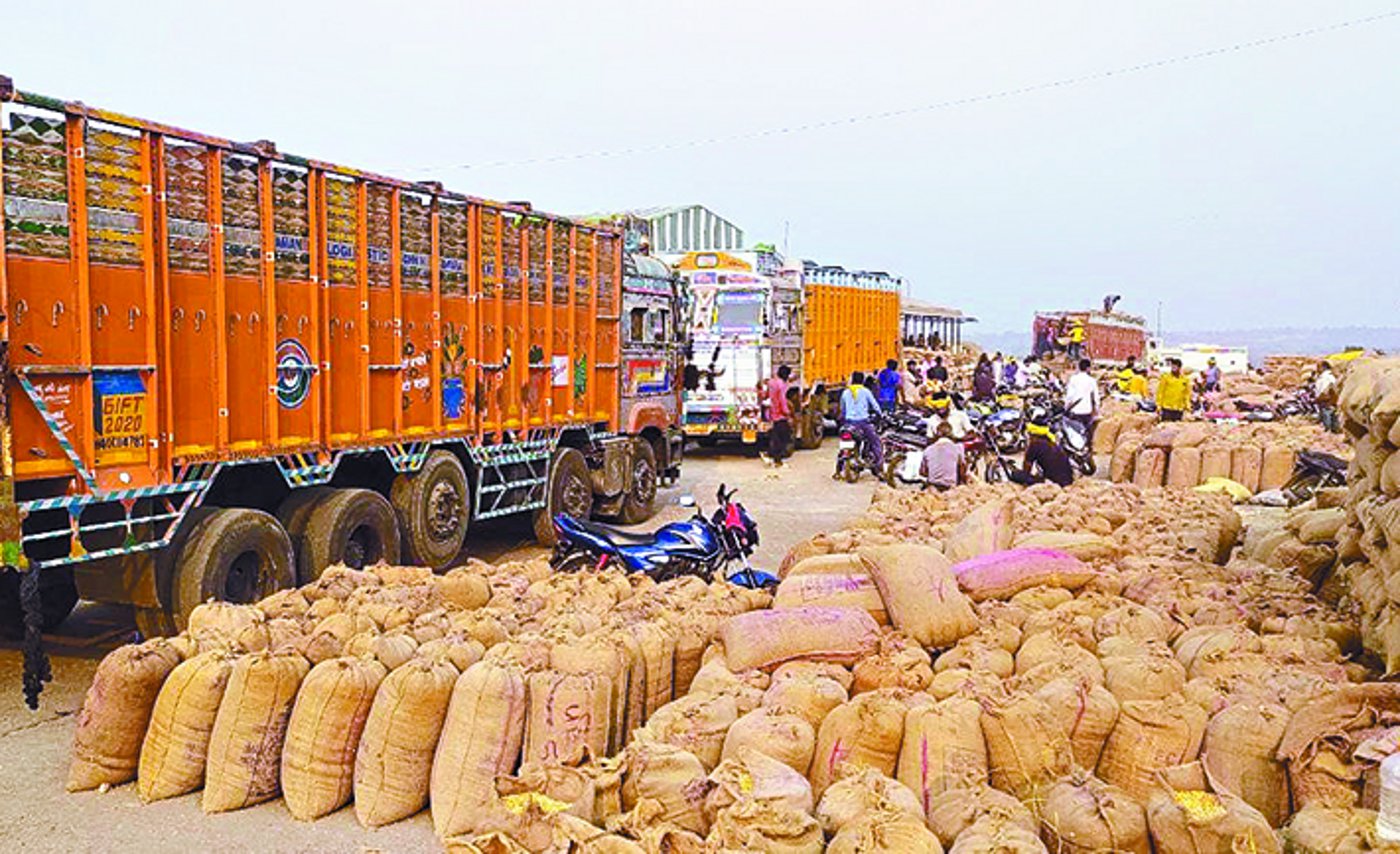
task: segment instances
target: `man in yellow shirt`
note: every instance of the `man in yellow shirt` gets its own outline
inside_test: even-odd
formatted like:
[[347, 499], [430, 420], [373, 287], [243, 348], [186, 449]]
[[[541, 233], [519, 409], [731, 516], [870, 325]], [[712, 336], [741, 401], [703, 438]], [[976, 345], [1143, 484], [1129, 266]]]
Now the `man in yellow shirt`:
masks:
[[1159, 376], [1156, 394], [1156, 402], [1160, 420], [1164, 422], [1182, 420], [1183, 413], [1190, 408], [1191, 382], [1189, 375], [1184, 374], [1182, 361], [1176, 358], [1172, 358], [1167, 361], [1171, 370]]
[[1126, 394], [1132, 394], [1131, 386], [1133, 378], [1136, 374], [1135, 365], [1135, 358], [1129, 354], [1124, 365], [1116, 374], [1116, 385], [1119, 392]]
[[1145, 369], [1138, 365], [1129, 381], [1127, 392], [1133, 396], [1145, 400], [1149, 397], [1149, 390], [1148, 381]]
[[1086, 331], [1082, 320], [1075, 319], [1068, 336], [1069, 345], [1067, 354], [1072, 364], [1076, 364], [1083, 356], [1083, 346], [1086, 339]]

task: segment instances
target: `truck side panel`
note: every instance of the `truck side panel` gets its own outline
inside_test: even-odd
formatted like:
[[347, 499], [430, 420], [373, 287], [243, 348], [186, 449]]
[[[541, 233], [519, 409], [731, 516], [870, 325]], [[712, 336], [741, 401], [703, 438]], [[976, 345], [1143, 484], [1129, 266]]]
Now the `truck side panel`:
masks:
[[13, 372], [4, 382], [11, 405], [17, 479], [60, 478], [35, 496], [178, 483], [184, 465], [310, 451], [325, 461], [332, 450], [448, 437], [500, 441], [503, 429], [606, 423], [616, 429], [621, 243], [615, 233], [524, 210], [277, 153], [269, 143], [245, 145], [31, 95], [7, 92], [0, 163], [4, 194], [4, 283]]

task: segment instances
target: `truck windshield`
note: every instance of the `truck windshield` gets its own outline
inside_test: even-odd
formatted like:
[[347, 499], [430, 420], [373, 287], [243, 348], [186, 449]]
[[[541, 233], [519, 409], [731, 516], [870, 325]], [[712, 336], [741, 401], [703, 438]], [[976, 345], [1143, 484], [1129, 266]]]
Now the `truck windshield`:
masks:
[[760, 331], [762, 327], [762, 314], [764, 294], [760, 292], [730, 291], [717, 294], [717, 326], [719, 332], [751, 332]]

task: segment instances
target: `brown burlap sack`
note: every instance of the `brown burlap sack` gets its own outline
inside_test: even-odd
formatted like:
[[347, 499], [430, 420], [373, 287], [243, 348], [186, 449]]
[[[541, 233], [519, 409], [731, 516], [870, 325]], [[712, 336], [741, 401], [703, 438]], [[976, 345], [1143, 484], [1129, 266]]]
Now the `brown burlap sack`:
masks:
[[212, 651], [194, 656], [174, 668], [160, 690], [141, 749], [136, 791], [143, 801], [150, 802], [197, 790], [204, 782], [208, 746], [215, 719], [237, 655], [224, 651]]
[[126, 782], [136, 776], [143, 742], [157, 697], [168, 675], [181, 662], [181, 654], [167, 640], [157, 638], [143, 643], [122, 646], [108, 654], [98, 666], [77, 719], [67, 786], [68, 791], [81, 791]]
[[609, 678], [598, 673], [564, 674], [553, 671], [541, 671], [528, 676], [528, 707], [524, 737], [523, 762], [556, 762], [566, 765], [578, 765], [590, 757], [608, 754], [611, 724], [610, 709], [612, 686]]
[[832, 838], [826, 850], [828, 854], [943, 854], [943, 848], [936, 835], [926, 827], [923, 821], [897, 812], [875, 812], [847, 825]]
[[810, 815], [768, 801], [745, 800], [720, 812], [706, 840], [715, 850], [782, 852], [786, 854], [821, 854], [826, 847], [821, 829]]
[[234, 664], [211, 731], [204, 789], [201, 806], [207, 814], [243, 808], [275, 797], [278, 793], [282, 750], [289, 720], [297, 693], [309, 669], [309, 662], [298, 653], [287, 651], [281, 653], [259, 652], [240, 657]]
[[1158, 787], [1151, 790], [1147, 803], [1147, 819], [1152, 839], [1157, 851], [1185, 854], [1219, 854], [1223, 852], [1249, 852], [1253, 854], [1279, 854], [1280, 848], [1277, 838], [1267, 821], [1259, 812], [1235, 796], [1195, 790], [1179, 790]]
[[316, 665], [305, 677], [290, 716], [282, 758], [281, 781], [284, 801], [295, 819], [307, 821], [329, 814], [349, 801], [353, 788], [355, 758], [364, 726], [377, 691], [387, 672], [383, 664], [373, 658], [337, 658]]
[[775, 594], [772, 607], [776, 609], [807, 606], [859, 608], [865, 610], [881, 625], [887, 625], [889, 620], [884, 601], [874, 581], [863, 567], [858, 571], [791, 574], [781, 582]]
[[906, 715], [904, 733], [896, 771], [897, 779], [917, 794], [924, 813], [933, 798], [951, 788], [986, 783], [989, 776], [987, 750], [981, 726], [982, 707], [976, 700], [954, 696], [933, 705], [912, 709]]
[[1123, 791], [1098, 779], [1082, 769], [1078, 770], [1050, 786], [1040, 809], [1043, 839], [1050, 850], [1067, 854], [1086, 854], [1109, 851], [1130, 854], [1153, 854], [1143, 806]]
[[805, 659], [852, 664], [875, 649], [878, 641], [878, 626], [866, 611], [860, 609], [803, 607], [779, 610], [758, 610], [731, 617], [723, 621], [719, 629], [729, 669], [736, 672], [752, 669], [770, 669], [790, 660]]
[[819, 729], [811, 767], [807, 773], [818, 798], [832, 782], [839, 778], [841, 766], [848, 765], [872, 768], [887, 776], [894, 775], [903, 736], [905, 718], [908, 708], [904, 700], [905, 693], [894, 689], [885, 689], [857, 696], [828, 714]]
[[892, 811], [921, 820], [925, 813], [916, 793], [900, 782], [873, 769], [848, 767], [842, 777], [831, 784], [821, 796], [815, 813], [825, 833], [834, 834], [850, 824], [875, 813]]
[[815, 730], [807, 720], [798, 714], [762, 705], [740, 717], [730, 727], [723, 742], [722, 759], [728, 759], [747, 749], [769, 756], [787, 765], [800, 774], [805, 774], [810, 766], [816, 739]]
[[1156, 773], [1164, 768], [1180, 765], [1197, 759], [1208, 718], [1200, 706], [1177, 694], [1156, 701], [1133, 701], [1122, 703], [1118, 721], [1106, 742], [1098, 766], [1098, 774], [1104, 781], [1119, 787], [1141, 802], [1145, 802], [1154, 787]]
[[1097, 767], [1104, 746], [1118, 719], [1120, 706], [1115, 697], [1103, 686], [1070, 676], [1052, 679], [1036, 690], [1035, 694], [1058, 721], [1069, 740], [1074, 763], [1080, 767], [1090, 769]]
[[660, 806], [651, 823], [666, 823], [699, 834], [705, 834], [709, 826], [704, 813], [707, 770], [698, 758], [688, 751], [669, 745], [640, 740], [632, 743], [624, 753], [621, 793], [622, 807], [631, 812], [644, 802], [652, 802]]
[[952, 563], [934, 547], [908, 544], [860, 549], [859, 555], [885, 603], [892, 624], [924, 648], [945, 648], [978, 629], [978, 619], [967, 596], [960, 590], [951, 570]]
[[518, 666], [485, 660], [470, 668], [457, 679], [433, 762], [430, 787], [430, 800], [434, 826], [439, 838], [473, 831], [494, 795], [494, 778], [514, 769], [521, 752], [527, 707], [527, 694], [524, 674]]
[[747, 748], [740, 748], [736, 754], [725, 759], [708, 777], [708, 791], [703, 805], [706, 821], [712, 823], [719, 812], [742, 800], [749, 799], [778, 802], [786, 807], [810, 814], [815, 807], [810, 785], [803, 775], [771, 757]]
[[1289, 793], [1286, 767], [1275, 755], [1291, 716], [1286, 708], [1274, 704], [1234, 703], [1215, 714], [1209, 722], [1204, 739], [1201, 760], [1213, 789], [1238, 796], [1255, 808], [1275, 827], [1281, 826], [1289, 814]]
[[443, 660], [414, 659], [390, 673], [381, 684], [369, 711], [356, 755], [353, 786], [356, 816], [365, 827], [376, 827], [406, 818], [420, 811], [427, 805], [433, 759], [458, 673], [453, 665]]
[[1006, 697], [984, 701], [981, 722], [987, 748], [992, 785], [1026, 802], [1038, 798], [1049, 784], [1070, 770], [1074, 761], [1072, 746], [1058, 715], [1040, 696], [1027, 693], [1017, 693]]
[[1009, 793], [984, 784], [966, 788], [954, 788], [932, 798], [927, 809], [927, 823], [945, 847], [952, 846], [965, 830], [984, 815], [997, 815], [1008, 819], [1033, 836], [1040, 829], [1037, 820], [1023, 804]]

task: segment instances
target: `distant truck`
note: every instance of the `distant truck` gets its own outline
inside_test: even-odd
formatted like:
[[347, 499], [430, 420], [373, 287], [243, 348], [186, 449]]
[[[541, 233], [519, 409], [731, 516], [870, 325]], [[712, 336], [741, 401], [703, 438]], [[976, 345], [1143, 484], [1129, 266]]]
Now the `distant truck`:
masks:
[[246, 602], [315, 578], [327, 565], [401, 561], [440, 569], [456, 559], [472, 523], [529, 513], [540, 541], [553, 539], [552, 514], [605, 515], [636, 523], [652, 514], [659, 476], [680, 464], [680, 296], [672, 272], [651, 258], [626, 256], [619, 231], [310, 159], [282, 154], [270, 143], [240, 143], [15, 90], [1, 77], [0, 226], [0, 566], [0, 631], [18, 628], [18, 569], [38, 572], [45, 625], [53, 627], [83, 598], [134, 605], [140, 630], [159, 635], [183, 626], [192, 608], [210, 598]]
[[1154, 368], [1163, 369], [1168, 358], [1178, 358], [1182, 360], [1184, 370], [1193, 374], [1206, 370], [1211, 359], [1215, 359], [1217, 366], [1224, 375], [1242, 375], [1247, 373], [1249, 369], [1248, 348], [1202, 344], [1184, 344], [1178, 346], [1154, 348], [1151, 359]]
[[1036, 312], [1033, 322], [1033, 353], [1040, 356], [1063, 351], [1065, 341], [1076, 323], [1083, 324], [1085, 331], [1084, 349], [1086, 357], [1099, 364], [1121, 363], [1130, 356], [1141, 361], [1148, 353], [1149, 335], [1145, 322], [1142, 318], [1114, 311], [1087, 310], [1083, 311], [1058, 311]]
[[780, 364], [792, 367], [790, 398], [793, 404], [795, 444], [803, 450], [821, 446], [826, 422], [853, 370], [878, 370], [889, 359], [899, 359], [900, 279], [884, 273], [860, 272], [810, 263], [788, 264], [774, 251], [752, 250], [739, 252], [691, 252], [670, 258], [685, 282], [690, 301], [689, 322], [691, 357], [687, 370], [684, 411], [684, 432], [704, 445], [730, 438], [753, 444], [771, 428], [771, 416], [759, 390]]

